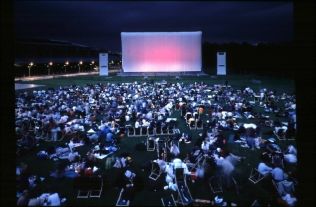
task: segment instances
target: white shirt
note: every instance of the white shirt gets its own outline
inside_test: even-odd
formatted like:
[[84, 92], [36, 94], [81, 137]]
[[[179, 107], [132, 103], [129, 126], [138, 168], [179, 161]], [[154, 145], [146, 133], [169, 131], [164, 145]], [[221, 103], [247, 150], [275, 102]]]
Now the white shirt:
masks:
[[258, 169], [258, 170], [260, 174], [265, 175], [271, 172], [273, 169], [265, 164], [266, 163], [261, 162], [260, 164], [259, 162]]
[[209, 150], [209, 142], [202, 142], [201, 146], [202, 150], [206, 150], [205, 151]]
[[277, 181], [281, 181], [284, 180], [284, 173], [282, 169], [278, 167], [274, 168], [271, 172], [273, 179]]
[[285, 154], [284, 156], [284, 160], [289, 163], [296, 163], [297, 162], [297, 158], [296, 155], [292, 154]]

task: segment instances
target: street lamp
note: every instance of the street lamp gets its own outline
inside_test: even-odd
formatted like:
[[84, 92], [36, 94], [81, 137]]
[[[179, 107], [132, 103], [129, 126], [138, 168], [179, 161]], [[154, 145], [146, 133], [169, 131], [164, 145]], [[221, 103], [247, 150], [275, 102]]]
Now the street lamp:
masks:
[[31, 67], [35, 64], [32, 62], [30, 62], [28, 66], [29, 78], [31, 75]]
[[53, 62], [51, 60], [48, 65], [48, 75], [50, 75], [50, 68], [53, 64]]
[[83, 63], [81, 60], [79, 63], [79, 74], [81, 71], [81, 67], [80, 67]]
[[69, 64], [69, 61], [66, 61], [64, 66], [65, 70], [65, 74], [66, 72], [66, 68]]

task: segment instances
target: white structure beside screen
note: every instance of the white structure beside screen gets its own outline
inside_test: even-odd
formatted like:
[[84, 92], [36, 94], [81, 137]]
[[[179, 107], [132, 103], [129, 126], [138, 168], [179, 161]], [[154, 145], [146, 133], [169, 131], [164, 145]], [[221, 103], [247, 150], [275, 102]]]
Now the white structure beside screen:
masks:
[[102, 76], [108, 76], [108, 53], [100, 53], [99, 56], [99, 75]]
[[122, 67], [124, 72], [174, 72], [201, 71], [202, 66], [201, 49], [201, 43], [202, 33], [200, 30], [195, 32], [121, 32], [122, 52]]
[[217, 52], [217, 75], [226, 75], [226, 52]]

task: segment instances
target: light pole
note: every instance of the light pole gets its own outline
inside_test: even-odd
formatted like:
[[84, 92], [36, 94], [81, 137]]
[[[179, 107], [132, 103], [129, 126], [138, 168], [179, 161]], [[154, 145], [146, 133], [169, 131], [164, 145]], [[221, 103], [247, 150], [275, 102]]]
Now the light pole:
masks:
[[81, 67], [80, 67], [83, 63], [81, 60], [78, 65], [79, 65], [79, 74], [81, 71]]
[[35, 64], [32, 62], [30, 62], [28, 66], [29, 78], [31, 75], [31, 67]]
[[50, 63], [49, 61], [48, 68], [48, 75], [50, 75], [50, 68], [53, 64], [52, 60]]
[[69, 61], [66, 61], [64, 66], [65, 70], [65, 74], [66, 73], [66, 69], [69, 64]]

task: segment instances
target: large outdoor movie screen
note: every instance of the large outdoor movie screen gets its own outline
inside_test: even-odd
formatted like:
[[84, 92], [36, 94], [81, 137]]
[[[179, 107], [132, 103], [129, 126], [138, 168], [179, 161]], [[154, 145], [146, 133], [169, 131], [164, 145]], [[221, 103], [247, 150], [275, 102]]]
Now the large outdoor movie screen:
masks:
[[201, 40], [202, 34], [201, 30], [196, 32], [121, 32], [122, 50], [122, 65], [124, 72], [178, 72], [197, 71], [201, 71]]

